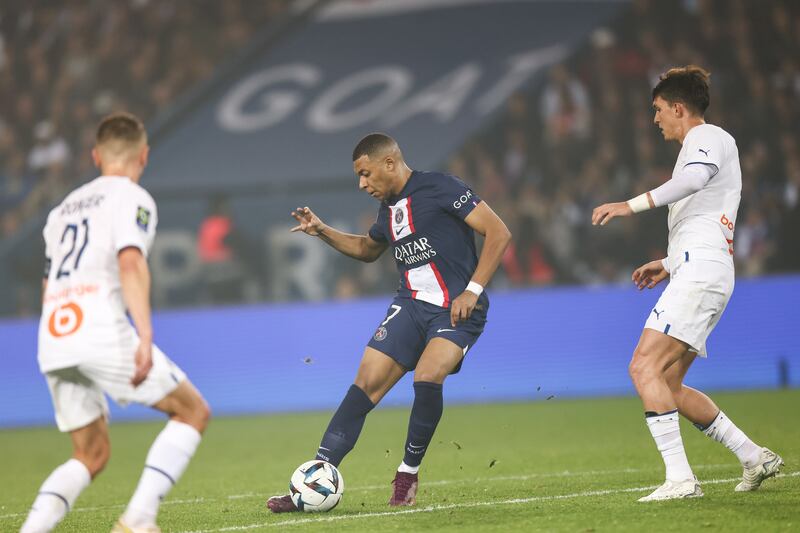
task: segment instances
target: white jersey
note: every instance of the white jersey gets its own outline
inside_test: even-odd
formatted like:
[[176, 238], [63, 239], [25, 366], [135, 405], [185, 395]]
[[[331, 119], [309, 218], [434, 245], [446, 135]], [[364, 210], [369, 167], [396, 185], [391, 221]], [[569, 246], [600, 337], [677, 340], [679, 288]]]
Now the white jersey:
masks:
[[734, 231], [741, 194], [742, 182], [738, 151], [734, 138], [721, 128], [710, 124], [702, 124], [692, 128], [686, 136], [673, 171], [673, 176], [677, 175], [685, 166], [695, 164], [710, 164], [718, 168], [705, 187], [685, 198], [669, 205], [668, 227], [669, 231], [668, 253], [670, 265], [681, 262], [686, 251], [695, 251], [710, 258], [718, 258], [732, 265]]
[[39, 332], [38, 360], [42, 372], [79, 365], [94, 359], [112, 356], [134, 356], [130, 346], [136, 346], [136, 332], [127, 317], [119, 279], [118, 252], [127, 247], [137, 247], [146, 256], [153, 242], [157, 223], [156, 205], [150, 194], [127, 177], [101, 176], [75, 190], [50, 212], [43, 232], [47, 265], [47, 288], [44, 296]]

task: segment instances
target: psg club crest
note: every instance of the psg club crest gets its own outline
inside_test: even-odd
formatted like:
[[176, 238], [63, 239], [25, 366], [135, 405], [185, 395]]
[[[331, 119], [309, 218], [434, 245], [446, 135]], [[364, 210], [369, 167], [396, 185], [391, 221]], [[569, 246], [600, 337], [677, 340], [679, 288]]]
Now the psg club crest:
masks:
[[383, 341], [387, 336], [387, 330], [384, 326], [380, 326], [376, 331], [374, 335], [374, 340], [379, 341]]
[[396, 224], [399, 224], [403, 222], [404, 216], [402, 209], [398, 209], [395, 211], [395, 215], [394, 219]]

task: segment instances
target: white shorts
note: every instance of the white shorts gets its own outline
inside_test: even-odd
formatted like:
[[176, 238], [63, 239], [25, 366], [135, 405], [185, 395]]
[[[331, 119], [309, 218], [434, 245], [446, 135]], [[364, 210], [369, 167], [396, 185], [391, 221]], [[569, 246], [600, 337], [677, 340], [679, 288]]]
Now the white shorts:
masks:
[[713, 259], [694, 257], [701, 254], [684, 251], [684, 261], [672, 261], [670, 267], [670, 281], [649, 316], [644, 327], [662, 332], [689, 345], [690, 349], [702, 357], [707, 355], [706, 340], [719, 321], [733, 292], [734, 284], [734, 269], [730, 263]]
[[135, 370], [135, 365], [133, 356], [98, 359], [70, 367], [48, 371], [45, 375], [50, 391], [54, 407], [57, 425], [60, 431], [69, 432], [85, 426], [102, 416], [107, 417], [109, 412], [108, 406], [104, 393], [108, 394], [117, 404], [124, 406], [131, 402], [150, 406], [158, 402], [174, 390], [186, 377], [182, 370], [176, 365], [159, 349], [153, 344], [153, 365], [145, 381], [135, 388], [130, 382]]

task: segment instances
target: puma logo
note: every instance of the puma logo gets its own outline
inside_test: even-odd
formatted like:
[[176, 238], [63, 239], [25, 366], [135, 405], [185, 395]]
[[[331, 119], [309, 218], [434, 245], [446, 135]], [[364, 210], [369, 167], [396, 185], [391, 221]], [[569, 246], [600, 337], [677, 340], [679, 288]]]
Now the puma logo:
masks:
[[701, 152], [707, 157], [709, 157], [709, 155], [710, 149], [706, 150], [701, 149], [697, 149]]
[[659, 311], [655, 308], [653, 308], [652, 312], [656, 314], [658, 320], [659, 318], [660, 320], [660, 314], [661, 314], [665, 311], [663, 310]]

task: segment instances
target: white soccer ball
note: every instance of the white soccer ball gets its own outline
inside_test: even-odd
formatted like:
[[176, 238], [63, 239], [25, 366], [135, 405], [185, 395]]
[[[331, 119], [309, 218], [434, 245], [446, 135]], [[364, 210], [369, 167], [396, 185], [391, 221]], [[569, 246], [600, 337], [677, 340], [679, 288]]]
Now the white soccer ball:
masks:
[[340, 502], [344, 488], [344, 481], [336, 466], [321, 460], [313, 460], [304, 463], [296, 469], [291, 478], [289, 486], [292, 500], [298, 509], [305, 512], [321, 512], [330, 511]]

